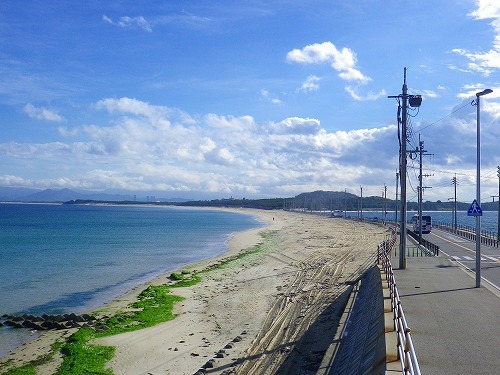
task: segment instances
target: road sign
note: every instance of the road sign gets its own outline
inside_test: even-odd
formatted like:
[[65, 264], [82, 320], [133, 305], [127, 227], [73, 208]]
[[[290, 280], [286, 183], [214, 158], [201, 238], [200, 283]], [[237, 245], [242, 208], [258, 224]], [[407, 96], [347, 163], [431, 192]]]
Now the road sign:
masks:
[[476, 199], [474, 199], [467, 213], [468, 216], [482, 216], [482, 210], [478, 203]]

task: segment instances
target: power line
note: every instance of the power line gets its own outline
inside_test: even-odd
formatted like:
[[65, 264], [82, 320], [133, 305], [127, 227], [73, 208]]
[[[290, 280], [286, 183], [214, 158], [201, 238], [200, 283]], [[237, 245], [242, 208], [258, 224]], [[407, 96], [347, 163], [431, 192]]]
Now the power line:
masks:
[[447, 115], [434, 122], [419, 129], [416, 130], [419, 132], [420, 132], [425, 129], [426, 129], [431, 126], [432, 126], [450, 116], [462, 109], [468, 106], [470, 106], [470, 103], [467, 103], [453, 111]]

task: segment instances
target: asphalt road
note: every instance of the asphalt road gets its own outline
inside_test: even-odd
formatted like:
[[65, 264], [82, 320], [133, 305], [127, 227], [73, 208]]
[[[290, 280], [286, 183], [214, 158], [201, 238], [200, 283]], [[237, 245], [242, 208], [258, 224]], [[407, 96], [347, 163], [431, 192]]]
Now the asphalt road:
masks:
[[[448, 257], [461, 264], [465, 267], [475, 272], [476, 264], [476, 243], [472, 241], [456, 236], [450, 233], [438, 230], [434, 228], [431, 233], [423, 235], [424, 238], [440, 247], [440, 257]], [[500, 248], [487, 246], [481, 243], [481, 278], [500, 290]]]

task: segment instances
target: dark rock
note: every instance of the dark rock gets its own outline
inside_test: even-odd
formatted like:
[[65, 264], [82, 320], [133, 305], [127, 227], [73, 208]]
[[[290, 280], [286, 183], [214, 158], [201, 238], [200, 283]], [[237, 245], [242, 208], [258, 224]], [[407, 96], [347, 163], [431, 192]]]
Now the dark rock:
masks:
[[62, 315], [53, 315], [55, 316], [51, 316], [51, 320], [57, 322], [62, 322], [66, 320], [66, 318]]
[[214, 362], [216, 361], [212, 360], [208, 360], [210, 361], [206, 362], [204, 366], [202, 366], [206, 369], [207, 368], [213, 368], [214, 366]]
[[67, 327], [57, 322], [53, 321], [49, 321], [45, 320], [40, 326], [48, 330], [55, 329], [57, 330], [62, 329], [66, 329]]
[[24, 328], [28, 328], [36, 330], [43, 330], [43, 329], [40, 325], [30, 321], [26, 320], [22, 323], [22, 325]]
[[11, 320], [7, 320], [5, 324], [14, 328], [25, 328], [19, 323]]
[[24, 320], [21, 324], [24, 328], [32, 328], [33, 323], [32, 322], [28, 320]]
[[19, 316], [13, 316], [10, 320], [14, 322], [21, 322], [25, 319], [23, 317]]
[[96, 318], [95, 317], [88, 314], [82, 314], [81, 316], [85, 321], [89, 321], [96, 320]]

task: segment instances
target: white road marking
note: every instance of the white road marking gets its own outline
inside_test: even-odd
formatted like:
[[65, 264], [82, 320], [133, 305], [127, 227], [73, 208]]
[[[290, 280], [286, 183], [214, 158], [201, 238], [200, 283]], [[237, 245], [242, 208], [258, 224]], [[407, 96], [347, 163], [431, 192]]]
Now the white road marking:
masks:
[[497, 261], [497, 259], [486, 255], [484, 255], [484, 257], [494, 261]]

